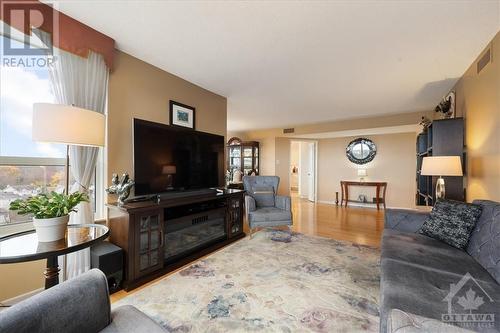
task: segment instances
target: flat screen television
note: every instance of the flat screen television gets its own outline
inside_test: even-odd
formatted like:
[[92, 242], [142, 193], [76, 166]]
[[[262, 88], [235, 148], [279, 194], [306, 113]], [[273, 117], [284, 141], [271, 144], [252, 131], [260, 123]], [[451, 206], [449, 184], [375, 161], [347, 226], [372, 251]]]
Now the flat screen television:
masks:
[[169, 192], [175, 192], [197, 190], [223, 186], [224, 182], [224, 161], [225, 141], [223, 136], [216, 135], [152, 122], [138, 119], [134, 119], [133, 136], [135, 195], [139, 196]]

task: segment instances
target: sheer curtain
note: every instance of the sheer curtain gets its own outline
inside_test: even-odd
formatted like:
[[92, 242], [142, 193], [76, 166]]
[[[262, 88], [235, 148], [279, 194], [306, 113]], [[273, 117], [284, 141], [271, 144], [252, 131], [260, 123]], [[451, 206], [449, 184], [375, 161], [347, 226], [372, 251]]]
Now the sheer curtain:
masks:
[[[91, 51], [88, 57], [84, 58], [62, 50], [54, 49], [56, 58], [49, 70], [50, 79], [57, 102], [61, 104], [72, 105], [101, 113], [105, 113], [109, 72], [102, 56]], [[99, 148], [93, 147], [70, 146], [70, 171], [76, 182], [70, 187], [70, 192], [78, 191], [87, 193], [93, 177], [98, 157]], [[68, 279], [74, 277], [90, 269], [90, 249], [80, 251], [67, 255], [66, 268], [62, 262], [60, 265], [64, 271], [63, 278]], [[82, 203], [77, 207], [78, 212], [71, 215], [69, 224], [80, 224], [93, 223], [94, 217], [91, 203]]]

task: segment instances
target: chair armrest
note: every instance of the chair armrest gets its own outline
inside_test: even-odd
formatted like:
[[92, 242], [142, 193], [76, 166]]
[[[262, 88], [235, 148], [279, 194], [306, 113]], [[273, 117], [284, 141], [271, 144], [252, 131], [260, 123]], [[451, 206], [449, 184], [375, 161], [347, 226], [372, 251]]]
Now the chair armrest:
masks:
[[281, 196], [277, 195], [276, 197], [275, 195], [275, 205], [276, 207], [287, 211], [291, 211], [291, 198], [288, 196]]
[[53, 287], [16, 304], [9, 308], [0, 312], [0, 332], [38, 332], [42, 331], [49, 332], [99, 332], [110, 324], [110, 304], [107, 280], [103, 272], [97, 269], [93, 269], [88, 272]]
[[246, 213], [251, 212], [256, 210], [256, 203], [254, 198], [250, 196], [246, 195], [245, 198], [245, 210], [248, 212]]
[[405, 232], [416, 232], [420, 229], [427, 218], [428, 218], [429, 214], [428, 212], [423, 212], [415, 210], [405, 209], [385, 209], [385, 229], [392, 229]]

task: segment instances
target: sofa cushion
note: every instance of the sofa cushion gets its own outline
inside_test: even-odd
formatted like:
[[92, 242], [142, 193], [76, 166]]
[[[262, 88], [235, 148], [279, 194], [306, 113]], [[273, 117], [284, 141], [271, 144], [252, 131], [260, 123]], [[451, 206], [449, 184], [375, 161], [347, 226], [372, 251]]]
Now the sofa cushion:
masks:
[[271, 186], [254, 186], [251, 191], [251, 195], [254, 199], [256, 202], [257, 207], [274, 207], [275, 205], [275, 195], [274, 188]]
[[387, 332], [394, 333], [426, 333], [430, 332], [449, 333], [472, 333], [473, 331], [446, 324], [439, 320], [428, 318], [405, 312], [398, 309], [394, 309], [390, 311], [387, 323]]
[[385, 229], [382, 238], [381, 259], [390, 259], [434, 271], [456, 274], [459, 278], [468, 272], [476, 279], [490, 283], [494, 281], [488, 272], [468, 254], [466, 252], [424, 235], [412, 233], [408, 233], [394, 230]]
[[472, 202], [479, 205], [482, 207], [482, 214], [471, 235], [467, 249], [467, 252], [492, 275], [495, 280], [500, 284], [500, 203], [486, 200], [480, 200]]
[[[451, 299], [452, 303], [451, 309], [453, 313], [470, 313], [458, 303], [460, 297], [464, 297], [469, 288], [473, 289], [476, 297], [481, 297], [484, 303], [479, 306], [477, 310], [473, 310], [472, 313], [495, 314], [495, 320], [494, 324], [496, 331], [500, 330], [500, 309], [498, 305], [500, 301], [500, 289], [498, 284], [492, 280], [492, 282], [477, 281], [484, 292], [475, 285], [473, 280], [465, 276], [465, 284], [455, 294], [451, 295], [450, 285], [461, 285], [462, 277], [442, 271], [430, 270], [387, 258], [381, 261], [381, 297], [380, 301], [381, 325], [381, 332], [386, 332], [388, 316], [392, 309], [397, 309], [429, 318], [441, 320], [443, 314], [448, 314], [448, 304], [447, 299]], [[491, 328], [486, 327], [473, 330], [492, 332]]]
[[101, 332], [106, 333], [121, 333], [125, 332], [144, 333], [166, 333], [167, 331], [145, 314], [133, 306], [129, 305], [125, 305], [118, 307], [111, 312], [111, 323]]
[[285, 221], [292, 219], [291, 212], [292, 211], [288, 211], [273, 207], [263, 207], [265, 208], [260, 208], [254, 211], [250, 212], [248, 217], [250, 223], [259, 222]]
[[481, 214], [481, 206], [450, 200], [440, 200], [435, 205], [427, 220], [423, 224], [419, 232], [430, 237], [434, 238], [460, 249], [465, 249], [469, 241], [469, 238]]

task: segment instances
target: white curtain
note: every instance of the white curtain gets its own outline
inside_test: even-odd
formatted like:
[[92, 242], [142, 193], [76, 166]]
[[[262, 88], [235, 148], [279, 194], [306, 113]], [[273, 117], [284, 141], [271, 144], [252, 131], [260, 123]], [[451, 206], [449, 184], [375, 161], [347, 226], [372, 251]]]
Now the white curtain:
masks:
[[[91, 52], [88, 57], [84, 58], [62, 50], [54, 49], [56, 58], [49, 70], [50, 80], [58, 104], [72, 105], [86, 109], [105, 113], [109, 71], [101, 55]], [[99, 148], [93, 147], [70, 146], [70, 172], [76, 182], [70, 187], [70, 192], [78, 191], [87, 193], [92, 181], [98, 157]], [[67, 255], [66, 268], [60, 257], [60, 266], [63, 270], [63, 278], [68, 279], [74, 277], [90, 269], [90, 253], [89, 248], [81, 251]], [[82, 224], [93, 223], [94, 217], [91, 203], [81, 203], [77, 208], [79, 212], [71, 214], [70, 224]]]

